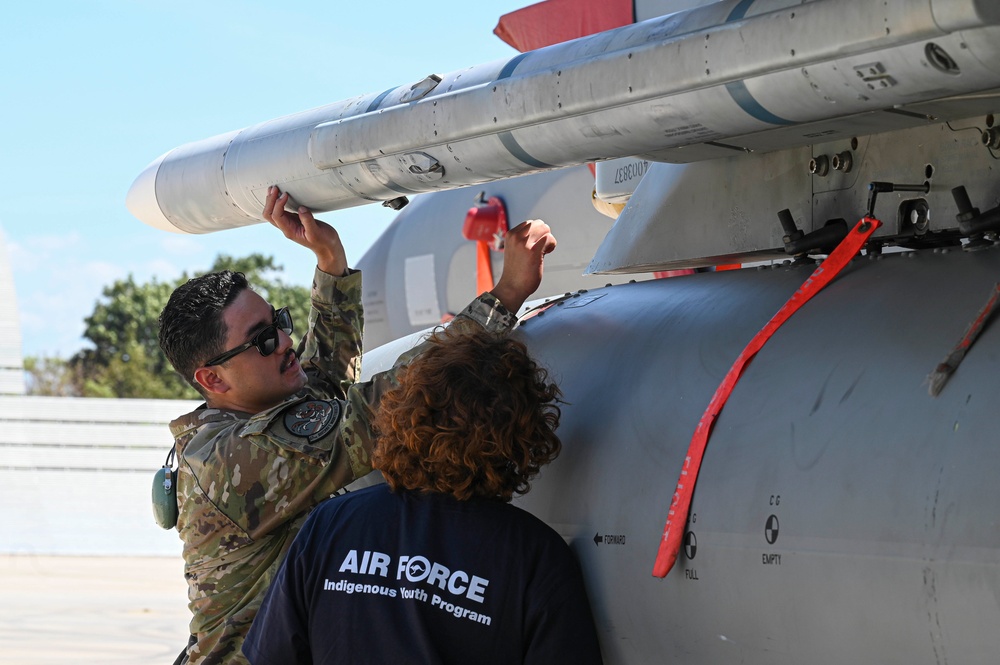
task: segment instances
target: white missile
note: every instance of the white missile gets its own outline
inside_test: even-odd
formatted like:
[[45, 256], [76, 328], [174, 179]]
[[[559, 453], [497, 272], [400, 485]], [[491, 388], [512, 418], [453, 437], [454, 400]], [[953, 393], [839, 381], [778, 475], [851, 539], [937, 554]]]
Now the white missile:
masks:
[[431, 191], [450, 189], [589, 161], [637, 155], [656, 160], [682, 163], [733, 154], [733, 150], [764, 151], [811, 143], [835, 121], [838, 132], [858, 126], [868, 133], [909, 126], [933, 113], [939, 120], [968, 107], [946, 101], [1000, 87], [1000, 4], [990, 0], [891, 0], [877, 4], [866, 0], [728, 0], [522, 54], [509, 60], [485, 64], [277, 119], [173, 149], [152, 163], [133, 183], [126, 203], [133, 214], [149, 225], [172, 231], [201, 233], [258, 223], [268, 185], [279, 184], [298, 203], [320, 212]]

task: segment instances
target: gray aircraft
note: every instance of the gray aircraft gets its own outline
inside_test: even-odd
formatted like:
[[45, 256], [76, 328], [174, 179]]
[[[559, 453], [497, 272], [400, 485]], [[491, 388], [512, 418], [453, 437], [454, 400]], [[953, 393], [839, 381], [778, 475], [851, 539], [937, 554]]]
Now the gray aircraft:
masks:
[[[630, 158], [652, 162], [589, 264], [588, 273], [624, 274], [740, 263], [747, 268], [573, 291], [544, 302], [516, 331], [564, 389], [563, 452], [519, 502], [561, 531], [581, 559], [608, 663], [992, 663], [1000, 652], [1000, 463], [995, 410], [1000, 389], [1000, 328], [992, 320], [1000, 281], [1000, 188], [995, 173], [1000, 145], [1000, 5], [990, 0], [723, 0], [353, 100], [179, 148], [152, 164], [132, 188], [130, 207], [142, 220], [201, 233], [256, 221], [267, 184], [278, 182], [303, 204], [323, 211], [599, 160]], [[414, 341], [412, 335], [365, 354], [366, 373], [381, 370]], [[664, 544], [679, 536], [674, 565]]]

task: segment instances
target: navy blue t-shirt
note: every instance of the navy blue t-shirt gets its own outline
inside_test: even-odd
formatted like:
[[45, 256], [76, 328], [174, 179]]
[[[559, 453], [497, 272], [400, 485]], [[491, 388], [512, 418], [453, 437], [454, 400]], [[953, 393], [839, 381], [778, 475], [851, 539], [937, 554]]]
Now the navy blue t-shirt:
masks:
[[484, 500], [458, 501], [447, 495], [389, 491], [386, 485], [377, 485], [324, 502], [313, 512], [291, 546], [283, 566], [273, 582], [243, 647], [252, 665], [402, 663], [440, 664], [601, 663], [600, 650], [579, 567], [562, 537], [535, 517], [507, 503]]

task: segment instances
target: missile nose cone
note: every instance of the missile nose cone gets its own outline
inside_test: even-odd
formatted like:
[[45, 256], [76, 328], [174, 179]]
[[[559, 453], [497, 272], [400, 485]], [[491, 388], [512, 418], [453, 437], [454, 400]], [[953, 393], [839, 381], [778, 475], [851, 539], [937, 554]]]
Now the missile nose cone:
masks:
[[128, 191], [126, 199], [126, 205], [131, 214], [144, 223], [155, 228], [176, 233], [186, 233], [170, 222], [163, 213], [157, 201], [156, 194], [156, 175], [161, 164], [169, 153], [169, 152], [162, 155], [147, 166], [135, 180]]

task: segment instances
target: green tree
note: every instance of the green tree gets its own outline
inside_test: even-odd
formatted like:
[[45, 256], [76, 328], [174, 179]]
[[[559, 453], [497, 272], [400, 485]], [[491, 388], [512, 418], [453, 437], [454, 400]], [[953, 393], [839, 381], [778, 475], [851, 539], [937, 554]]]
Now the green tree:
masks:
[[172, 370], [157, 344], [158, 318], [176, 284], [156, 280], [143, 284], [138, 284], [130, 274], [127, 279], [117, 281], [105, 288], [91, 315], [85, 319], [84, 337], [93, 344], [93, 348], [81, 350], [69, 360], [69, 366], [78, 373], [80, 395], [93, 397], [197, 398], [197, 394]]
[[[105, 288], [91, 315], [86, 318], [84, 336], [94, 346], [79, 352], [66, 362], [67, 375], [77, 394], [89, 397], [110, 397], [196, 399], [199, 395], [171, 367], [158, 345], [158, 317], [174, 289], [190, 277], [186, 274], [174, 282], [160, 282], [156, 279], [142, 284], [136, 282], [132, 275]], [[208, 272], [226, 269], [244, 272], [256, 291], [278, 307], [288, 306], [299, 329], [304, 329], [309, 307], [309, 290], [304, 287], [287, 285], [279, 277], [282, 267], [274, 263], [273, 257], [253, 254], [239, 259], [224, 255], [218, 256]]]
[[80, 396], [81, 394], [78, 383], [66, 360], [58, 357], [38, 356], [24, 357], [23, 367], [28, 376], [26, 389], [28, 395], [38, 395], [68, 397]]

